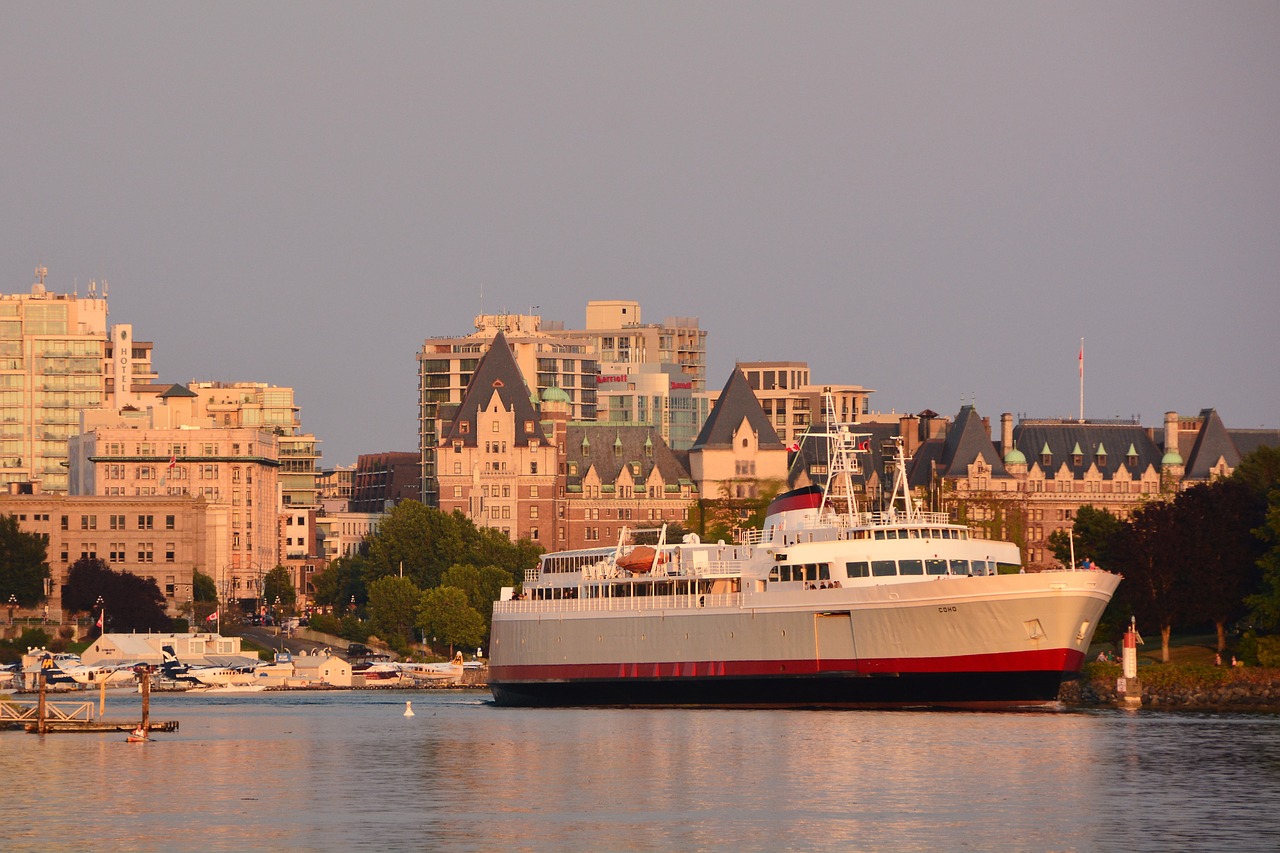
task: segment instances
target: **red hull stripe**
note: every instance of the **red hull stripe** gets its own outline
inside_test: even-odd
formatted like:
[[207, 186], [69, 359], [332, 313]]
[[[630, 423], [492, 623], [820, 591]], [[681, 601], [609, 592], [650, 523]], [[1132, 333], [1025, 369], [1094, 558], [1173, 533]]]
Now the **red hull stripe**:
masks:
[[766, 515], [773, 515], [777, 513], [818, 508], [822, 502], [822, 491], [817, 487], [808, 487], [780, 495], [772, 501]]
[[687, 678], [833, 675], [952, 674], [976, 673], [1077, 672], [1083, 664], [1084, 654], [1074, 648], [993, 654], [936, 657], [828, 660], [720, 661], [525, 665], [492, 665], [489, 676], [491, 683], [593, 680], [660, 679], [666, 680]]

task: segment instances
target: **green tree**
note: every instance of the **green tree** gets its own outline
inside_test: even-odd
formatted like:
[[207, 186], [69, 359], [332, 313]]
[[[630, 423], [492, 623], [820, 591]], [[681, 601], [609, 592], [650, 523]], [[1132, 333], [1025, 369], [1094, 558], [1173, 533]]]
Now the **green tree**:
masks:
[[511, 573], [497, 566], [478, 566], [458, 564], [447, 569], [442, 579], [442, 586], [460, 588], [466, 593], [470, 606], [480, 614], [483, 620], [483, 635], [488, 638], [492, 619], [493, 604], [499, 597], [503, 587], [514, 587], [515, 580]]
[[413, 501], [405, 501], [395, 507], [380, 524], [377, 532], [368, 538], [367, 582], [385, 576], [403, 576], [412, 580], [421, 588], [428, 589], [440, 585], [444, 572], [455, 564], [494, 565], [516, 574], [536, 564], [541, 548], [525, 539], [513, 544], [500, 530], [477, 526], [459, 512], [445, 513]]
[[1162, 640], [1162, 661], [1169, 662], [1169, 641], [1173, 625], [1185, 614], [1188, 589], [1185, 580], [1185, 564], [1179, 558], [1177, 540], [1177, 518], [1172, 502], [1157, 501], [1141, 506], [1123, 526], [1112, 545], [1111, 557], [1125, 578], [1119, 590], [1140, 624], [1154, 624], [1160, 629]]
[[12, 515], [0, 516], [0, 603], [8, 602], [10, 596], [14, 596], [21, 607], [30, 607], [45, 598], [45, 582], [51, 575], [47, 560], [45, 539], [42, 535], [24, 532], [19, 526], [17, 518]]
[[[1071, 531], [1055, 529], [1047, 539], [1048, 548], [1063, 566], [1070, 566], [1073, 547], [1077, 565], [1087, 556], [1103, 568], [1107, 567], [1111, 561], [1110, 548], [1123, 523], [1107, 510], [1085, 505], [1077, 510]], [[1074, 536], [1074, 547], [1070, 540]]]
[[404, 651], [409, 645], [423, 599], [423, 593], [409, 578], [383, 577], [370, 584], [368, 608], [370, 626], [373, 632], [394, 648]]
[[444, 513], [415, 501], [404, 501], [392, 509], [380, 522], [377, 532], [369, 537], [367, 579], [370, 583], [380, 577], [404, 575], [421, 588], [435, 587], [447, 566], [463, 560], [464, 545], [462, 517]]
[[196, 602], [217, 602], [217, 593], [215, 581], [212, 577], [203, 573], [196, 569], [193, 573], [193, 597]]
[[74, 612], [91, 613], [98, 609], [97, 601], [101, 597], [106, 616], [102, 632], [120, 633], [134, 631], [168, 631], [173, 626], [165, 611], [165, 599], [155, 581], [124, 571], [112, 571], [102, 559], [82, 558], [70, 567], [63, 593], [63, 607]]
[[1189, 620], [1210, 622], [1216, 627], [1218, 652], [1227, 649], [1227, 625], [1239, 620], [1245, 613], [1245, 596], [1258, 590], [1258, 562], [1263, 552], [1263, 544], [1253, 532], [1265, 520], [1264, 505], [1243, 481], [1224, 479], [1194, 486], [1178, 494], [1174, 502], [1178, 553], [1187, 568], [1183, 583], [1195, 593], [1187, 596]]
[[1250, 619], [1262, 628], [1274, 630], [1280, 625], [1280, 502], [1277, 491], [1272, 491], [1272, 497], [1266, 508], [1264, 524], [1254, 530], [1263, 550], [1257, 563], [1262, 573], [1259, 592], [1246, 598], [1245, 603], [1249, 610]]
[[313, 575], [312, 583], [315, 590], [313, 598], [316, 604], [330, 606], [340, 610], [348, 607], [353, 598], [359, 605], [367, 601], [367, 591], [365, 579], [367, 560], [364, 556], [355, 555], [336, 558], [324, 570]]
[[292, 608], [296, 601], [296, 591], [289, 571], [283, 565], [277, 565], [264, 576], [263, 589], [263, 596], [264, 604], [268, 607], [273, 607], [278, 599], [283, 608]]
[[1230, 479], [1240, 481], [1251, 491], [1260, 509], [1262, 520], [1253, 530], [1260, 552], [1256, 562], [1261, 574], [1257, 590], [1244, 600], [1251, 620], [1261, 628], [1274, 630], [1280, 626], [1280, 448], [1261, 447], [1242, 458]]
[[452, 657], [454, 646], [479, 646], [485, 636], [482, 616], [468, 603], [466, 591], [453, 587], [437, 587], [425, 593], [418, 614], [418, 625], [434, 646], [437, 642], [449, 645], [449, 653]]

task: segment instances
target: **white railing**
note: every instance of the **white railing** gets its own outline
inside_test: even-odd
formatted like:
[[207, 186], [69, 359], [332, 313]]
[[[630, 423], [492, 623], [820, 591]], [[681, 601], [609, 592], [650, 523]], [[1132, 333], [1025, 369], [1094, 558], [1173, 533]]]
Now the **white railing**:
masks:
[[494, 614], [651, 611], [658, 610], [681, 610], [718, 607], [742, 607], [742, 593], [712, 594], [703, 593], [662, 596], [645, 596], [598, 598], [577, 598], [546, 600], [531, 599], [500, 601], [494, 603]]

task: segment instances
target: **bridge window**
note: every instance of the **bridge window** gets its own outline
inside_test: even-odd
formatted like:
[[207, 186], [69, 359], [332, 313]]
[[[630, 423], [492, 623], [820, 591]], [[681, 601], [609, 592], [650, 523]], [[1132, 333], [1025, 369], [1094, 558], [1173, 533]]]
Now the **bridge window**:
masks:
[[899, 572], [903, 575], [924, 575], [924, 568], [921, 560], [911, 559], [909, 560], [903, 560], [899, 562]]
[[966, 560], [950, 560], [950, 573], [953, 575], [969, 575], [970, 573], [969, 562]]
[[862, 578], [870, 576], [869, 563], [865, 561], [847, 562], [846, 567], [848, 577], [853, 578]]
[[925, 570], [928, 575], [946, 575], [948, 570], [947, 561], [942, 559], [929, 559], [925, 561]]

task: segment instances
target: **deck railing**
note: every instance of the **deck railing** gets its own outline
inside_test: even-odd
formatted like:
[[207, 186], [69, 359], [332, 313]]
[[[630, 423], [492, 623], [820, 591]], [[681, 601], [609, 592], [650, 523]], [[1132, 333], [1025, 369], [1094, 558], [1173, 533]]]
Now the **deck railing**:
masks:
[[497, 601], [494, 605], [494, 613], [557, 613], [674, 610], [682, 610], [695, 608], [742, 607], [742, 593], [704, 594], [595, 598], [537, 599]]

